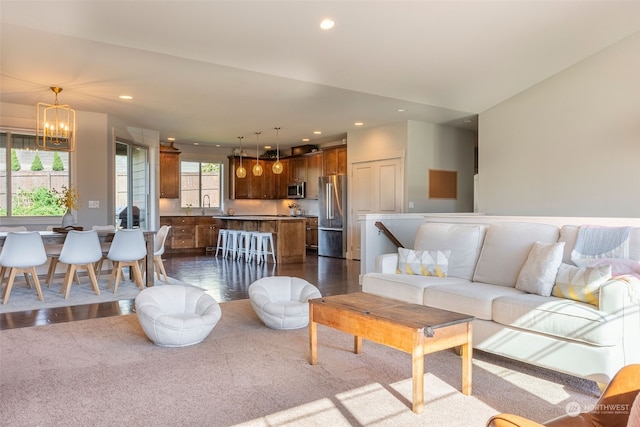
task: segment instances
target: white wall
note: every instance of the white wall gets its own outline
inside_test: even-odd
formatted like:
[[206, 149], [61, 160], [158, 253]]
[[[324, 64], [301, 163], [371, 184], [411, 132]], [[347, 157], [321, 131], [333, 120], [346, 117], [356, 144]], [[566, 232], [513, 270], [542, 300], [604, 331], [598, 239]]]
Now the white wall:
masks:
[[569, 68], [481, 114], [479, 118], [479, 193], [478, 210], [491, 215], [536, 215], [549, 216], [640, 217], [640, 32]]

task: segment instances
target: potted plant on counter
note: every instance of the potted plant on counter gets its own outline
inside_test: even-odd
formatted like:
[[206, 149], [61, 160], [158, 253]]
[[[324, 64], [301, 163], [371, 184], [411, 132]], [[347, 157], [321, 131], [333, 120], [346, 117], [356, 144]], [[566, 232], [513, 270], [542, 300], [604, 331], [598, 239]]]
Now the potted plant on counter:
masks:
[[289, 207], [290, 216], [296, 216], [296, 213], [299, 208], [299, 206], [295, 203], [291, 203], [287, 206]]

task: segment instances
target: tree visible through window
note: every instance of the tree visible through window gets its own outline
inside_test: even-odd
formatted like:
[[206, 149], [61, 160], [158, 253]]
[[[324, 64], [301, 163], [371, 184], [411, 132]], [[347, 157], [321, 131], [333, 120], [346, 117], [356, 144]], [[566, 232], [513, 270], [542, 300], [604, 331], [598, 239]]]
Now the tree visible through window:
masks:
[[56, 190], [61, 191], [63, 186], [69, 187], [69, 152], [38, 151], [34, 135], [17, 134], [6, 132], [0, 132], [0, 208], [0, 216], [62, 216], [65, 212], [64, 208], [58, 205]]
[[195, 208], [209, 208], [220, 209], [222, 202], [222, 163], [217, 163], [181, 161], [181, 207], [185, 208], [188, 206]]

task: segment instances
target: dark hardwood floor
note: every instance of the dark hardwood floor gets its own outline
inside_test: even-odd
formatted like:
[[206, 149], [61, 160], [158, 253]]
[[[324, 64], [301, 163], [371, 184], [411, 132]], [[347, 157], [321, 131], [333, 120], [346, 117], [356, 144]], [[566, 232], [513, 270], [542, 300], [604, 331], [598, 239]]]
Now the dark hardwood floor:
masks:
[[[225, 259], [211, 255], [167, 255], [163, 258], [167, 274], [175, 279], [204, 288], [219, 302], [249, 298], [247, 291], [250, 284], [263, 277], [274, 276], [293, 276], [302, 278], [317, 286], [323, 295], [333, 295], [360, 291], [358, 279], [360, 269], [360, 262], [356, 261], [324, 257], [319, 257], [313, 252], [308, 252], [306, 262], [302, 264], [275, 265], [271, 263], [260, 265]], [[49, 324], [135, 313], [134, 300], [122, 300], [114, 302], [53, 308], [0, 314], [0, 330]]]

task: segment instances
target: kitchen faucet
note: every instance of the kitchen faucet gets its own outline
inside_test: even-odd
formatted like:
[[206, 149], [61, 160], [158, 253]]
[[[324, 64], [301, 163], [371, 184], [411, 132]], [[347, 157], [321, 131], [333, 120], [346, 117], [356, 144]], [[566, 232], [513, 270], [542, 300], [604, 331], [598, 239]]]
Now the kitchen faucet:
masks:
[[[204, 217], [205, 213], [205, 207], [209, 207], [210, 209], [210, 196], [207, 194], [206, 193], [203, 197], [202, 202], [202, 214]], [[205, 205], [205, 200], [207, 200], [207, 202]]]

